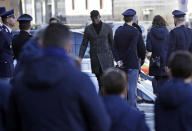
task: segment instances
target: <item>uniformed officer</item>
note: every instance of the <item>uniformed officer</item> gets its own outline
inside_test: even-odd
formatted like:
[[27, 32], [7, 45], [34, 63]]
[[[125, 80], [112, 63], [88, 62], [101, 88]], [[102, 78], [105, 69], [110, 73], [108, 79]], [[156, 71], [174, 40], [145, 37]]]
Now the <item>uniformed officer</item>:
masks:
[[1, 79], [8, 82], [10, 78], [11, 76], [12, 78], [14, 66], [13, 65], [13, 58], [12, 41], [12, 29], [10, 28], [14, 27], [16, 20], [15, 22], [14, 10], [8, 10], [10, 11], [6, 11], [1, 15], [3, 24], [2, 29], [0, 32], [0, 79]]
[[173, 11], [172, 13], [174, 16], [174, 23], [176, 27], [172, 30], [171, 31], [169, 37], [168, 47], [167, 62], [169, 58], [170, 54], [178, 50], [180, 50], [191, 51], [192, 49], [192, 33], [190, 29], [185, 27], [185, 13], [181, 11], [177, 10]]
[[2, 29], [2, 25], [4, 25], [2, 23], [1, 14], [5, 12], [6, 8], [5, 10], [5, 7], [0, 7], [0, 29]]
[[17, 20], [19, 23], [20, 32], [19, 34], [14, 36], [12, 42], [13, 46], [13, 50], [14, 54], [16, 60], [18, 60], [18, 58], [23, 46], [32, 36], [29, 31], [30, 31], [31, 27], [32, 16], [31, 18], [31, 16], [27, 14], [24, 14], [20, 16]]
[[[138, 76], [140, 65], [141, 65], [144, 63], [145, 56], [146, 50], [142, 37], [141, 33], [134, 27], [132, 26], [133, 22], [133, 18], [136, 14], [136, 11], [132, 9], [129, 9], [122, 13], [122, 14], [124, 17], [125, 24], [122, 26], [121, 26], [116, 30], [114, 38], [114, 57], [118, 64], [118, 66], [127, 72], [128, 80], [128, 85], [129, 89], [128, 96], [128, 103], [133, 106], [136, 106], [136, 91]], [[140, 64], [139, 59], [141, 59], [141, 64]]]

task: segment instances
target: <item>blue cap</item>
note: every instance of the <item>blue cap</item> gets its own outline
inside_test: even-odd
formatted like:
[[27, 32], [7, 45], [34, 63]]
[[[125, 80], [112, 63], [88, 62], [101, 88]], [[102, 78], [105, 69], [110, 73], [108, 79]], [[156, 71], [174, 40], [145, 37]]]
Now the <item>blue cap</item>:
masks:
[[136, 15], [136, 11], [132, 9], [129, 9], [125, 11], [121, 14], [124, 16], [132, 16]]
[[4, 18], [15, 17], [14, 14], [14, 10], [12, 9], [12, 10], [6, 11], [0, 15], [2, 16], [0, 17]]
[[1, 15], [1, 14], [5, 12], [6, 11], [5, 7], [2, 7], [1, 5], [0, 10], [0, 17]]
[[171, 13], [176, 17], [184, 17], [186, 14], [183, 12], [179, 10], [175, 10]]
[[18, 21], [32, 21], [32, 17], [31, 16], [27, 14], [24, 14], [20, 16], [17, 20]]

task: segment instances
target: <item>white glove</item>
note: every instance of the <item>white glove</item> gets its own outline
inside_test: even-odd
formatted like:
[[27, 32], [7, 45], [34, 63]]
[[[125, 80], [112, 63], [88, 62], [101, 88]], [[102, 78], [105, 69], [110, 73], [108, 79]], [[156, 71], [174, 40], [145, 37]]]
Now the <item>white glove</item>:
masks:
[[117, 64], [120, 68], [121, 67], [123, 66], [123, 62], [121, 60], [117, 62]]

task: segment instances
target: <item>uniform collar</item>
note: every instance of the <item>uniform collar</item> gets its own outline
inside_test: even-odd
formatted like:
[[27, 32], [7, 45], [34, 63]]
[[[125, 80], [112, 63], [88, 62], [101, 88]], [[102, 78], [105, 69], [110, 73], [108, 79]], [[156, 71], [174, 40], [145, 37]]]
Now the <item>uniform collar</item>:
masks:
[[12, 31], [12, 29], [6, 25], [4, 23], [4, 25], [7, 29], [10, 34]]
[[124, 26], [133, 26], [127, 23], [124, 23]]
[[20, 33], [21, 34], [26, 34], [31, 36], [31, 33], [30, 32], [21, 30]]

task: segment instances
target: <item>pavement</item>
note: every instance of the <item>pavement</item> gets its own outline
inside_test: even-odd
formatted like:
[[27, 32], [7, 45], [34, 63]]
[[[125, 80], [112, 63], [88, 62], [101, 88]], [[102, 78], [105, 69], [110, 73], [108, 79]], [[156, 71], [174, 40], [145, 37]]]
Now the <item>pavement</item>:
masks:
[[155, 131], [154, 124], [154, 104], [150, 104], [142, 103], [140, 104], [138, 104], [138, 106], [139, 110], [144, 112], [145, 113], [146, 123], [147, 123], [149, 128], [150, 128], [150, 131]]

